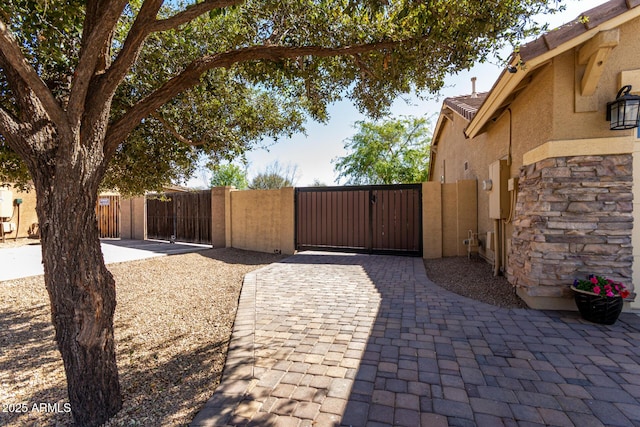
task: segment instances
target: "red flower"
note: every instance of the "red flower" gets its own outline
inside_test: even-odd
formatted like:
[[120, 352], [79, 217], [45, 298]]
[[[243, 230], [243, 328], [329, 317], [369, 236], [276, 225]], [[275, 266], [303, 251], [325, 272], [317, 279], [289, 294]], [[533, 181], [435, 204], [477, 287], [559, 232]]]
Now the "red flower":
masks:
[[629, 297], [630, 293], [629, 291], [625, 289], [620, 292], [620, 294], [622, 298], [626, 298]]
[[595, 284], [593, 285], [598, 284], [598, 279], [595, 277], [591, 277], [590, 279], [591, 283]]

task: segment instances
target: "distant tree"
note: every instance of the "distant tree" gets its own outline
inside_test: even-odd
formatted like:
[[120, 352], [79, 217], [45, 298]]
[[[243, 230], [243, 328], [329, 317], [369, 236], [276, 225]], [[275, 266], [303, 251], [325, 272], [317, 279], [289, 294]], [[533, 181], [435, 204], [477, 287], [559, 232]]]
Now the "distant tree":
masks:
[[338, 180], [345, 178], [347, 184], [358, 185], [411, 183], [424, 182], [427, 178], [431, 138], [430, 123], [427, 118], [404, 117], [396, 119], [391, 119], [380, 122], [370, 122], [360, 121], [356, 123], [357, 133], [351, 138], [346, 140], [345, 148], [350, 154], [334, 159], [334, 171], [338, 173]]
[[248, 187], [248, 183], [246, 174], [246, 170], [235, 164], [229, 163], [227, 164], [217, 164], [209, 166], [213, 173], [210, 183], [212, 187], [223, 186], [233, 186], [238, 189], [245, 189]]
[[256, 175], [252, 180], [249, 186], [252, 189], [277, 189], [285, 187], [290, 187], [295, 185], [298, 179], [297, 172], [297, 165], [291, 166], [292, 165], [282, 166], [277, 160], [266, 167], [265, 170]]
[[328, 185], [316, 178], [310, 186], [313, 187], [325, 187]]

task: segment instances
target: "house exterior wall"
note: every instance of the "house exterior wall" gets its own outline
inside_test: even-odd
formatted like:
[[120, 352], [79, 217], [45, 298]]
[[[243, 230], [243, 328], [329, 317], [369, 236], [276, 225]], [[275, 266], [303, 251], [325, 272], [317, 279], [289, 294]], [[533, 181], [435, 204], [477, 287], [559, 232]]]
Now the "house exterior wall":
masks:
[[[17, 232], [6, 233], [4, 238], [9, 239], [17, 237], [20, 238], [34, 237], [38, 235], [38, 230], [37, 226], [38, 222], [36, 210], [36, 195], [35, 190], [24, 192], [20, 191], [9, 184], [4, 184], [0, 183], [0, 186], [11, 191], [14, 208], [12, 217], [3, 221], [16, 224]], [[15, 203], [15, 199], [21, 199], [22, 203], [18, 209]]]
[[[636, 135], [638, 130], [611, 131], [605, 118], [607, 102], [612, 101], [622, 84], [633, 84], [634, 92], [640, 90], [640, 78], [629, 80], [629, 70], [640, 70], [640, 18], [619, 27], [620, 41], [604, 63], [604, 70], [593, 96], [582, 96], [580, 85], [587, 65], [577, 64], [580, 46], [554, 57], [537, 69], [529, 70], [532, 77], [527, 87], [519, 93], [504, 113], [482, 133], [472, 139], [465, 139], [462, 130], [470, 123], [455, 112], [452, 121], [448, 120], [440, 131], [431, 180], [438, 181], [442, 175], [446, 183], [466, 179], [487, 180], [490, 163], [507, 159], [509, 178], [519, 178], [514, 222], [500, 220], [499, 231], [502, 247], [501, 263], [508, 278], [529, 305], [538, 308], [575, 309], [568, 289], [574, 278], [595, 273], [619, 278], [627, 285], [640, 282], [640, 230], [634, 224], [640, 224], [640, 212], [634, 208], [640, 194], [640, 139]], [[478, 186], [478, 232], [486, 248], [488, 238], [485, 234], [494, 230], [495, 222], [488, 215], [489, 195]], [[494, 258], [491, 250], [485, 250], [484, 256], [491, 262]], [[460, 168], [466, 160], [469, 169]]]
[[[541, 97], [534, 95], [537, 93], [553, 94], [553, 70], [548, 67], [540, 73], [535, 78], [511, 106], [487, 131], [472, 139], [466, 138], [463, 132], [469, 121], [454, 113], [453, 120], [447, 120], [442, 131], [433, 165], [432, 180], [437, 181], [444, 175], [444, 183], [451, 183], [461, 180], [477, 180], [477, 230], [483, 244], [479, 251], [489, 260], [493, 260], [494, 254], [492, 250], [487, 250], [487, 233], [494, 233], [494, 222], [489, 216], [489, 194], [482, 190], [481, 183], [489, 178], [489, 165], [497, 160], [510, 158], [509, 177], [518, 177], [523, 163], [523, 154], [551, 139], [552, 127], [540, 124], [552, 122], [553, 96]], [[512, 231], [511, 224], [505, 224], [505, 234], [510, 235]], [[425, 198], [425, 203], [431, 203]]]
[[569, 286], [576, 277], [585, 278], [590, 274], [596, 273], [623, 283], [629, 283], [632, 277], [632, 260], [631, 231], [633, 224], [632, 199], [632, 154], [555, 157], [543, 160], [522, 168], [512, 241], [507, 273], [510, 282], [516, 286], [520, 296], [532, 306], [543, 305], [547, 308], [564, 308], [562, 302], [553, 299], [571, 297]]

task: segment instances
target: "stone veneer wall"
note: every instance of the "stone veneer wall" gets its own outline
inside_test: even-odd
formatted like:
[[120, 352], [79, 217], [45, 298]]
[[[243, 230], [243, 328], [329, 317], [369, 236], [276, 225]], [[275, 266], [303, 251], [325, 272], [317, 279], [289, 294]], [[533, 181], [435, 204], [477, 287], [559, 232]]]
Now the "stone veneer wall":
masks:
[[523, 167], [520, 174], [518, 196], [513, 224], [514, 228], [506, 275], [510, 282], [530, 297], [562, 297], [571, 295], [569, 287], [576, 277], [585, 277], [589, 274], [599, 274], [631, 284], [633, 258], [631, 240], [633, 224], [632, 209], [632, 154], [616, 155], [563, 157], [547, 159]]

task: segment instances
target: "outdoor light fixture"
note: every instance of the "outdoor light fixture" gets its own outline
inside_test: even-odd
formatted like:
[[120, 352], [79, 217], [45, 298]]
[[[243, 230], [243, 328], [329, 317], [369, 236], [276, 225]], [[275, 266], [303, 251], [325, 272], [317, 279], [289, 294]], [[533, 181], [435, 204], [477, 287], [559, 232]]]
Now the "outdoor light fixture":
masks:
[[635, 128], [639, 126], [640, 116], [640, 96], [633, 95], [629, 94], [633, 86], [629, 85], [625, 85], [619, 90], [615, 101], [607, 103], [607, 114], [606, 118], [610, 123], [610, 130], [622, 130]]

